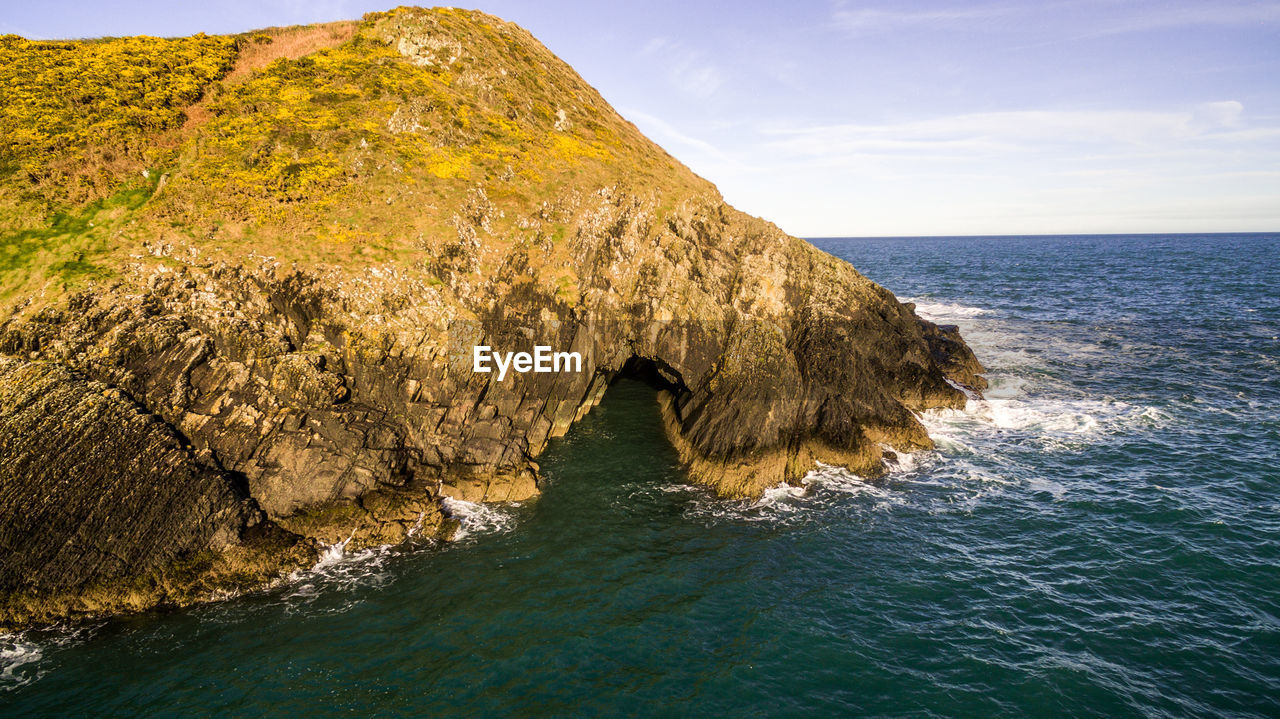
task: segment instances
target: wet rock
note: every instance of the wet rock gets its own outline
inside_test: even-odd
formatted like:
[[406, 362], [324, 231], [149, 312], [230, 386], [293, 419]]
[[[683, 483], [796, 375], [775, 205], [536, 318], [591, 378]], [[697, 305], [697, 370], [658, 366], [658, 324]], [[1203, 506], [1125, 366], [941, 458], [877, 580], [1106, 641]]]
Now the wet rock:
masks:
[[940, 370], [956, 383], [980, 395], [988, 386], [988, 381], [980, 375], [986, 371], [972, 351], [964, 342], [956, 325], [937, 325], [926, 320], [919, 320], [932, 357]]

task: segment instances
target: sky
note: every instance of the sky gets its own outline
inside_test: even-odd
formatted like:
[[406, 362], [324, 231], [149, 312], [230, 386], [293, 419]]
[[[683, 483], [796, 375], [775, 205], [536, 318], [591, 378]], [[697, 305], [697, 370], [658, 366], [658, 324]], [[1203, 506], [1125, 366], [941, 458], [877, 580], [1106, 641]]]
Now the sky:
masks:
[[[624, 116], [696, 172], [715, 183], [731, 204], [802, 237], [842, 236], [1280, 231], [1280, 0], [1072, 0], [943, 2], [916, 0], [675, 1], [475, 0], [469, 5], [521, 24], [570, 64]], [[353, 18], [392, 6], [385, 0], [239, 0], [231, 2], [0, 0], [0, 32], [39, 38], [227, 33], [262, 27]]]

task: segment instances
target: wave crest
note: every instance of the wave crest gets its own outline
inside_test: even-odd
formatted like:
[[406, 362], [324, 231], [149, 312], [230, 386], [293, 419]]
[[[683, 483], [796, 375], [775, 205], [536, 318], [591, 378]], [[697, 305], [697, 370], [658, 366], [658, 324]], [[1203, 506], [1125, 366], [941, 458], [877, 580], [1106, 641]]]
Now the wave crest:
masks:
[[443, 501], [443, 506], [447, 514], [461, 523], [453, 538], [456, 541], [475, 536], [509, 533], [516, 525], [516, 516], [513, 510], [519, 503], [499, 505], [480, 503], [445, 497]]

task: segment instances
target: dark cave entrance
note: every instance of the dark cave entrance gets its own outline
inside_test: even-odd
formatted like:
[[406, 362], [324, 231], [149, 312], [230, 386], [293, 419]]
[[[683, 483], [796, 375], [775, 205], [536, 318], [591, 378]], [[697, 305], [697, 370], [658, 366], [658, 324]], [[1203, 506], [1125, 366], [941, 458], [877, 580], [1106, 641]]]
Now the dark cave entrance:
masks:
[[660, 359], [643, 357], [638, 355], [632, 355], [610, 382], [610, 387], [624, 379], [639, 381], [660, 392], [668, 392], [677, 397], [688, 391], [679, 372]]

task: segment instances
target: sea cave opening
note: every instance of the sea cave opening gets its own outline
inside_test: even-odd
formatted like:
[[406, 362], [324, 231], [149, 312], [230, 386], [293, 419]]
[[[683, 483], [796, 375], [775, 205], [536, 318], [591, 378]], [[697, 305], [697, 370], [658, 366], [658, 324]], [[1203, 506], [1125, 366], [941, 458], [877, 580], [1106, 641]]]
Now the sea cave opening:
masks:
[[[537, 457], [541, 476], [547, 480], [540, 502], [541, 512], [554, 514], [566, 508], [585, 517], [603, 516], [601, 507], [644, 504], [637, 496], [655, 500], [668, 495], [658, 488], [688, 484], [678, 452], [669, 438], [664, 411], [667, 402], [689, 392], [679, 372], [658, 358], [633, 355], [607, 376], [608, 384], [564, 436], [548, 444], [546, 451]], [[631, 512], [629, 521], [652, 521], [642, 512]], [[593, 506], [584, 506], [584, 499], [589, 497]], [[609, 477], [616, 481], [600, 482], [601, 477]]]
[[688, 391], [679, 372], [661, 359], [632, 355], [612, 379], [610, 383], [611, 387], [624, 380], [632, 380], [640, 382], [658, 391], [666, 391], [678, 396]]

